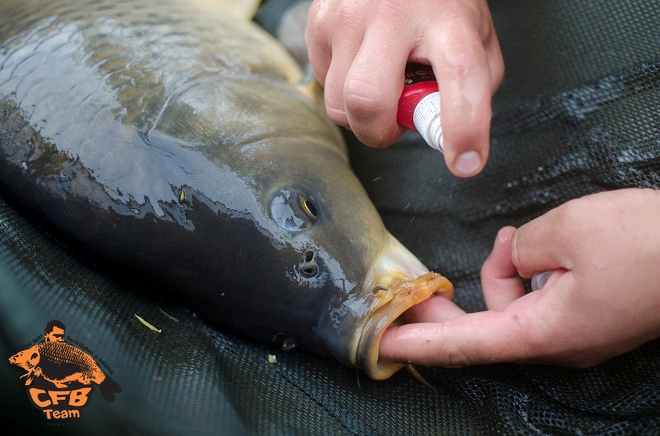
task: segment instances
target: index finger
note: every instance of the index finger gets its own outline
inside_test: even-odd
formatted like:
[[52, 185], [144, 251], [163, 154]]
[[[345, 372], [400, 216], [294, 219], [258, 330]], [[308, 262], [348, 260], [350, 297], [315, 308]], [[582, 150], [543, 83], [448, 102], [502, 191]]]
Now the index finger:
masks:
[[469, 313], [449, 320], [443, 323], [429, 323], [407, 324], [388, 328], [381, 338], [380, 347], [380, 359], [388, 361], [434, 366], [454, 367], [524, 360], [529, 353], [526, 338], [526, 334], [528, 330], [526, 318], [522, 312], [496, 311]]
[[362, 143], [377, 148], [383, 148], [395, 142], [405, 129], [396, 122], [398, 103], [404, 83], [403, 78], [406, 62], [412, 48], [406, 37], [408, 31], [405, 24], [378, 17], [367, 27], [362, 44], [347, 75], [343, 96], [346, 108], [346, 113], [351, 129]]

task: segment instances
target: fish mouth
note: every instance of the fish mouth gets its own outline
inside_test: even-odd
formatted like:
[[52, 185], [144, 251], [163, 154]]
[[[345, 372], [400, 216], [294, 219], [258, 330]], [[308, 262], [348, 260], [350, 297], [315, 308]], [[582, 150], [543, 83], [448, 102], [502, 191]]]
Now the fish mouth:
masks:
[[373, 380], [385, 380], [405, 366], [404, 364], [379, 360], [379, 349], [382, 336], [388, 327], [405, 323], [402, 316], [407, 310], [435, 295], [442, 295], [448, 298], [453, 298], [453, 286], [448, 279], [439, 274], [432, 272], [395, 238], [389, 232], [385, 231], [379, 253], [373, 258], [361, 283], [349, 292], [334, 294], [328, 301], [327, 310], [323, 311], [315, 328], [318, 349], [333, 356], [346, 366], [360, 368]]
[[379, 351], [381, 338], [388, 327], [404, 323], [401, 317], [407, 310], [434, 295], [441, 295], [451, 299], [453, 295], [453, 286], [449, 280], [443, 276], [434, 272], [429, 272], [413, 279], [409, 279], [404, 276], [390, 277], [388, 286], [375, 286], [372, 291], [375, 302], [372, 309], [356, 333], [360, 336], [355, 343], [354, 366], [361, 367], [372, 380], [386, 380], [406, 365], [404, 364], [379, 360]]

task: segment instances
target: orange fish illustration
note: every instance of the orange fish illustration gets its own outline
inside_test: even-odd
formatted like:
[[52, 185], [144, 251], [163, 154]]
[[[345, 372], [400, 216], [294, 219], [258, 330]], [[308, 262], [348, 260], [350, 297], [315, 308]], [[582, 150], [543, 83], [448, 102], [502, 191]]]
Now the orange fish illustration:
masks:
[[75, 382], [85, 385], [96, 384], [107, 403], [115, 400], [115, 394], [121, 391], [120, 385], [103, 372], [94, 359], [88, 354], [67, 342], [62, 341], [54, 342], [41, 342], [25, 350], [19, 352], [9, 358], [10, 363], [19, 366], [27, 372], [20, 378], [27, 377], [25, 385], [30, 385], [35, 377], [40, 377], [49, 382], [58, 388], [67, 388], [69, 384]]

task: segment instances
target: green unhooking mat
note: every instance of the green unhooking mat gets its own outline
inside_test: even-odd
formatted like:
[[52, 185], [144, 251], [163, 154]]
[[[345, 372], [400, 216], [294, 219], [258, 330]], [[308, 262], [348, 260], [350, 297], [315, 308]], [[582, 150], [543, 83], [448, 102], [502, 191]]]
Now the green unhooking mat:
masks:
[[[0, 349], [5, 357], [0, 366], [0, 427], [58, 434], [314, 434], [406, 435], [469, 434], [660, 434], [660, 341], [654, 341], [592, 369], [574, 370], [535, 365], [495, 365], [457, 369], [419, 368], [435, 389], [431, 390], [402, 371], [386, 382], [375, 382], [331, 359], [299, 350], [283, 351], [275, 346], [243, 339], [210, 328], [193, 313], [151, 297], [127, 275], [108, 275], [58, 242], [0, 193]], [[500, 226], [520, 225], [570, 199], [594, 192], [633, 186], [660, 188], [660, 98], [660, 3], [655, 1], [503, 1], [490, 3], [508, 71], [495, 99], [490, 161], [480, 176], [462, 181], [448, 174], [440, 155], [423, 144], [415, 133], [406, 134], [399, 143], [384, 152], [368, 149], [349, 137], [353, 166], [393, 234], [432, 269], [444, 273], [456, 286], [455, 302], [468, 311], [484, 310], [478, 273]], [[48, 419], [28, 399], [22, 373], [6, 359], [36, 341], [51, 318], [65, 322], [67, 335], [94, 356], [122, 389], [110, 404], [94, 393], [75, 426]], [[276, 26], [277, 2], [269, 2], [259, 16], [266, 26]], [[137, 315], [161, 331], [153, 332]]]

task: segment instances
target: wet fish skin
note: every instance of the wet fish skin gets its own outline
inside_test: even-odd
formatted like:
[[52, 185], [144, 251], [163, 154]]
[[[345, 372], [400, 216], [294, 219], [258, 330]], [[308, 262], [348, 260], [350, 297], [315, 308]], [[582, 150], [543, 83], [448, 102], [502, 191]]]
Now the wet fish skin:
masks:
[[[428, 272], [425, 267], [390, 236], [350, 167], [340, 134], [319, 105], [295, 83], [303, 76], [296, 64], [274, 40], [234, 10], [237, 2], [149, 0], [54, 2], [47, 0], [4, 0], [0, 10], [0, 188], [77, 248], [133, 271], [157, 290], [198, 311], [212, 324], [267, 341], [277, 334], [312, 350], [329, 353], [347, 365], [364, 366], [359, 356], [359, 332], [377, 301], [370, 291], [389, 275], [413, 278]], [[397, 259], [383, 267], [381, 258]]]

